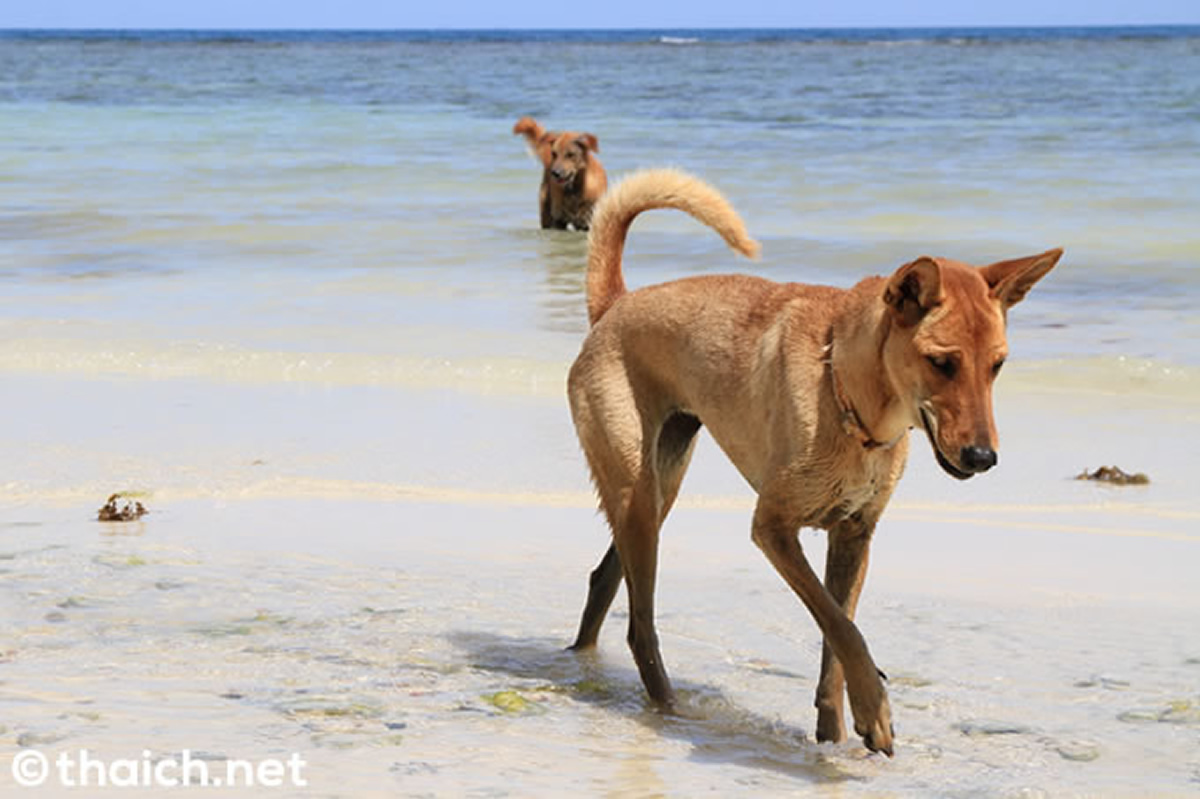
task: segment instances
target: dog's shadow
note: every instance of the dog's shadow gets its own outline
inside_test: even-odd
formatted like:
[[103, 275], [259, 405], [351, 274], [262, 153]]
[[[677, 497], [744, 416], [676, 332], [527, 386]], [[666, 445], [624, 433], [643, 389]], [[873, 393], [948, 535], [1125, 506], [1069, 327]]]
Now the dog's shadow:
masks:
[[449, 640], [463, 652], [471, 668], [522, 680], [596, 707], [631, 718], [665, 736], [686, 741], [692, 745], [692, 761], [729, 764], [755, 769], [765, 769], [818, 784], [861, 779], [847, 772], [808, 738], [804, 730], [743, 708], [713, 687], [673, 679], [677, 710], [666, 714], [651, 708], [635, 669], [611, 664], [595, 652], [574, 652], [564, 649], [562, 641], [543, 638], [513, 638], [479, 631], [460, 631], [449, 634]]

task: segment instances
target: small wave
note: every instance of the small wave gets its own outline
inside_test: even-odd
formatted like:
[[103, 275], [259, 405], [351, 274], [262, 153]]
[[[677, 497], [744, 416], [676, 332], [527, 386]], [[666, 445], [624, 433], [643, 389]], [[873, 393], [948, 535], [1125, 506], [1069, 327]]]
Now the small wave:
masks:
[[688, 37], [666, 36], [660, 36], [658, 40], [659, 44], [678, 45], [686, 45], [695, 44], [700, 42], [700, 38]]
[[1132, 396], [1191, 405], [1200, 397], [1200, 369], [1194, 365], [1174, 363], [1163, 360], [1118, 355], [1030, 360], [1015, 364], [1006, 374], [1007, 384], [1016, 389], [1031, 389], [1043, 392]]
[[76, 336], [5, 336], [5, 349], [0, 354], [0, 373], [50, 373], [85, 377], [120, 376], [147, 379], [197, 379], [248, 384], [302, 383], [349, 386], [387, 386], [452, 389], [483, 395], [532, 396], [560, 396], [565, 385], [567, 364], [559, 361], [503, 357], [401, 356], [332, 352], [246, 349], [231, 345], [184, 342], [170, 343], [102, 336], [90, 341]]

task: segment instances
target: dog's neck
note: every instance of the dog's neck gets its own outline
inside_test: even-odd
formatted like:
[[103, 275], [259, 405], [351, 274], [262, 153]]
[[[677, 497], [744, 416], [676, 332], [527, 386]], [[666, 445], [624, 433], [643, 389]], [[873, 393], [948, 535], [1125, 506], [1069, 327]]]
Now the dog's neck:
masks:
[[844, 386], [838, 376], [832, 360], [831, 344], [827, 361], [830, 374], [833, 393], [834, 398], [839, 410], [841, 423], [844, 430], [850, 437], [857, 439], [864, 449], [872, 449], [883, 446], [868, 430], [846, 394]]
[[[881, 348], [870, 331], [878, 327], [869, 323], [865, 329], [854, 330], [836, 327], [831, 331], [824, 355], [829, 372], [833, 397], [839, 411], [843, 430], [867, 450], [891, 448], [897, 444], [909, 430], [906, 425], [887, 439], [879, 439], [874, 431], [880, 423], [886, 424], [888, 414], [875, 407], [868, 408], [875, 418], [865, 420], [861, 410], [863, 405], [855, 401], [855, 388], [862, 392], [862, 380], [886, 382], [886, 378], [878, 374], [862, 376], [854, 368], [854, 362], [876, 363]], [[875, 392], [878, 396], [888, 396], [892, 393], [881, 385]], [[855, 353], [855, 344], [869, 348], [869, 352]], [[849, 390], [844, 378], [847, 373], [853, 378]]]
[[843, 428], [847, 434], [858, 441], [864, 449], [889, 448], [897, 444], [904, 433], [899, 434], [890, 440], [885, 442], [876, 439], [864, 422], [847, 394], [844, 386], [838, 375], [830, 352], [827, 362], [830, 373], [834, 399], [838, 407]]

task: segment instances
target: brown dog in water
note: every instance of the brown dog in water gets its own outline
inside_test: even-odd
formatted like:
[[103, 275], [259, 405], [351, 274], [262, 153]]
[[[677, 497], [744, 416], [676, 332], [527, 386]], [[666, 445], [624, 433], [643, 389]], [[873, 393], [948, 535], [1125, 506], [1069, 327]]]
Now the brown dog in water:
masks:
[[523, 117], [514, 125], [513, 133], [524, 135], [531, 149], [543, 164], [543, 175], [539, 193], [540, 222], [543, 229], [566, 229], [569, 225], [580, 231], [588, 230], [594, 205], [608, 188], [606, 174], [596, 154], [599, 150], [598, 139], [590, 133], [548, 132], [531, 117]]
[[[871, 535], [906, 464], [909, 428], [922, 427], [943, 470], [964, 480], [997, 464], [997, 434], [992, 412], [992, 384], [1007, 355], [1006, 314], [1060, 259], [1061, 249], [977, 268], [953, 260], [923, 256], [900, 267], [889, 277], [868, 277], [849, 289], [776, 282], [745, 275], [691, 277], [627, 293], [620, 264], [627, 232], [636, 215], [653, 208], [681, 209], [718, 231], [732, 248], [752, 258], [759, 250], [734, 210], [715, 189], [681, 172], [660, 170], [637, 173], [612, 190], [598, 206], [590, 236], [586, 299], [591, 329], [569, 374], [569, 400], [576, 429], [614, 539], [592, 577], [574, 649], [593, 647], [608, 609], [624, 577], [630, 605], [628, 640], [649, 697], [667, 709], [674, 699], [659, 649], [653, 616], [659, 529], [675, 500], [702, 424], [758, 494], [751, 538], [816, 619], [825, 639], [816, 703], [818, 741], [844, 741], [843, 698], [848, 691], [855, 729], [869, 750], [893, 753], [893, 727], [883, 679], [853, 619], [866, 572]], [[824, 585], [805, 559], [797, 535], [804, 526], [828, 530], [828, 552]]]

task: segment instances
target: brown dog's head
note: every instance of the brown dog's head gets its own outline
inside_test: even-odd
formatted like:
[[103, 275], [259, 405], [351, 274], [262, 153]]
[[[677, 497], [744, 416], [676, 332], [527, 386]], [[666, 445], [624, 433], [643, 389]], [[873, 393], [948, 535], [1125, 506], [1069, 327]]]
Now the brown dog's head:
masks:
[[591, 153], [599, 152], [598, 139], [590, 133], [561, 132], [563, 133], [547, 133], [538, 143], [538, 154], [553, 180], [563, 187], [573, 183], [577, 177], [586, 171]]
[[1063, 250], [1056, 249], [1037, 255], [997, 263], [978, 268], [947, 259], [922, 257], [899, 268], [888, 280], [883, 298], [892, 324], [885, 348], [885, 366], [902, 402], [911, 410], [911, 424], [924, 427], [939, 465], [954, 478], [967, 479], [996, 465], [998, 438], [992, 410], [992, 384], [1007, 356], [1006, 313], [1058, 262]]

